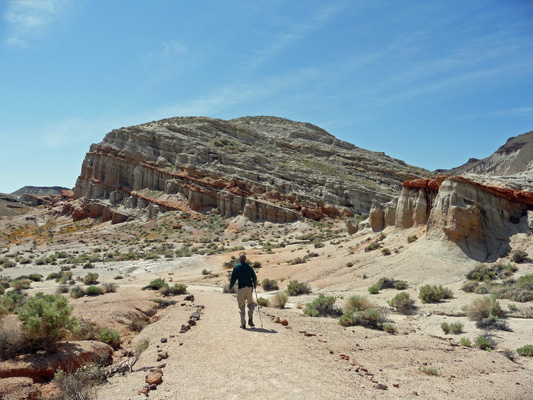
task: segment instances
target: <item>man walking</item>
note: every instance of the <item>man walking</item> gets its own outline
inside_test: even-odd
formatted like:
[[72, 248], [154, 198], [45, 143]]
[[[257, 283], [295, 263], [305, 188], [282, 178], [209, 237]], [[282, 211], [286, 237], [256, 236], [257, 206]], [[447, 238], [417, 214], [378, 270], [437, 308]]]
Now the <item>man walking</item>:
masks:
[[253, 299], [253, 288], [255, 288], [257, 284], [257, 277], [253, 269], [246, 261], [246, 255], [242, 252], [239, 257], [239, 263], [235, 265], [232, 274], [230, 284], [230, 292], [237, 281], [238, 283], [237, 299], [241, 320], [241, 328], [246, 329], [245, 316], [245, 303], [247, 303], [248, 309], [248, 323], [251, 328], [255, 327], [253, 320], [253, 312], [256, 305]]

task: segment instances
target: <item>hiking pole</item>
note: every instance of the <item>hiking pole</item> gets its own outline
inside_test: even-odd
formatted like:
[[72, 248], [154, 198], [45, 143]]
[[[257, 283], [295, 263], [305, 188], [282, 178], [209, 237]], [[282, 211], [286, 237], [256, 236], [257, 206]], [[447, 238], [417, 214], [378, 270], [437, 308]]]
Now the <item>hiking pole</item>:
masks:
[[254, 288], [255, 291], [257, 304], [259, 317], [260, 319], [261, 327], [263, 330], [262, 318], [261, 316], [259, 303], [258, 298], [256, 287], [255, 285]]

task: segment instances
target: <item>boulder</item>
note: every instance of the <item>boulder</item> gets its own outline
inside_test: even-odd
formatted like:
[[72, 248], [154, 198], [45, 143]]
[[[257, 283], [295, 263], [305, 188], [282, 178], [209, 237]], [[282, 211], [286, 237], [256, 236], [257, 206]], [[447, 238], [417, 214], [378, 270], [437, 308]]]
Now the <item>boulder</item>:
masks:
[[42, 399], [42, 394], [38, 386], [35, 385], [33, 379], [26, 377], [12, 377], [8, 378], [0, 379], [0, 399], [13, 400], [38, 400]]

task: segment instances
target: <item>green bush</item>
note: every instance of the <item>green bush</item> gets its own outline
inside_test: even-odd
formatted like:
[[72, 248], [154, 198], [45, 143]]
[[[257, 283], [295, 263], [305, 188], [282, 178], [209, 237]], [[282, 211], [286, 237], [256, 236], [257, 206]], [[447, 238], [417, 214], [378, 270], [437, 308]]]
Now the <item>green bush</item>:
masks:
[[187, 292], [187, 285], [182, 283], [176, 283], [171, 287], [170, 288], [170, 295], [174, 296], [177, 295], [186, 294]]
[[528, 253], [522, 250], [517, 250], [512, 252], [512, 261], [518, 263], [523, 263], [527, 261], [528, 259]]
[[324, 294], [320, 294], [318, 298], [314, 299], [311, 303], [307, 303], [304, 309], [304, 314], [308, 315], [312, 317], [325, 316], [335, 316], [339, 315], [339, 311], [334, 305], [336, 298], [333, 296], [325, 296]]
[[4, 295], [5, 293], [5, 289], [4, 287], [0, 285], [0, 295]]
[[113, 293], [117, 291], [118, 285], [119, 284], [113, 283], [104, 283], [102, 286], [104, 292], [107, 293]]
[[101, 288], [98, 286], [94, 286], [88, 286], [85, 290], [85, 294], [88, 296], [97, 296], [102, 294]]
[[10, 282], [10, 286], [14, 289], [13, 290], [20, 293], [22, 290], [29, 289], [32, 282], [28, 279], [19, 279]]
[[268, 307], [270, 305], [270, 301], [267, 299], [259, 296], [258, 301], [259, 306], [264, 307]]
[[378, 294], [379, 292], [379, 287], [377, 285], [373, 285], [369, 287], [368, 290], [370, 294]]
[[352, 326], [356, 325], [355, 320], [355, 313], [358, 312], [354, 309], [352, 309], [344, 312], [344, 314], [340, 317], [339, 322], [339, 324], [345, 327]]
[[395, 334], [397, 333], [397, 329], [396, 328], [393, 324], [389, 323], [387, 323], [383, 325], [383, 330], [388, 333], [391, 334]]
[[417, 236], [418, 235], [411, 235], [413, 236], [409, 236], [407, 239], [408, 244], [409, 243], [413, 243], [414, 242], [418, 239]]
[[147, 286], [142, 289], [145, 289], [158, 290], [165, 285], [165, 279], [163, 278], [158, 278], [156, 279], [151, 281]]
[[533, 345], [526, 345], [517, 349], [516, 351], [519, 356], [532, 357], [533, 357]]
[[407, 289], [407, 282], [403, 281], [394, 281], [393, 287], [398, 290], [403, 290]]
[[71, 297], [75, 299], [85, 296], [85, 291], [81, 288], [79, 286], [75, 286], [70, 289], [70, 293]]
[[118, 349], [120, 347], [121, 343], [121, 338], [120, 334], [117, 330], [106, 328], [104, 328], [98, 332], [98, 340], [109, 345], [114, 349]]
[[272, 280], [267, 278], [261, 282], [261, 286], [263, 287], [263, 290], [268, 291], [279, 290], [278, 282], [276, 280]]
[[402, 292], [399, 293], [390, 300], [389, 305], [390, 307], [394, 307], [399, 312], [403, 314], [407, 314], [413, 311], [415, 307], [415, 300], [410, 297], [409, 293]]
[[440, 326], [441, 326], [441, 328], [445, 334], [448, 334], [450, 331], [450, 327], [448, 323], [446, 322], [442, 322]]
[[384, 318], [382, 314], [378, 310], [367, 308], [366, 310], [358, 311], [357, 314], [357, 325], [361, 325], [367, 327], [375, 329], [382, 329], [382, 323], [384, 322]]
[[461, 322], [450, 323], [450, 332], [453, 334], [458, 334], [463, 333], [463, 330], [464, 326]]
[[463, 346], [467, 347], [471, 347], [471, 343], [470, 339], [469, 339], [465, 337], [464, 337], [460, 339], [460, 344]]
[[99, 274], [97, 273], [88, 273], [83, 279], [84, 284], [89, 285], [93, 285], [98, 283]]
[[377, 242], [371, 242], [370, 244], [366, 246], [364, 250], [365, 252], [369, 252], [377, 249], [380, 248], [380, 244]]
[[384, 248], [380, 251], [382, 251], [382, 254], [386, 256], [391, 255], [391, 253], [390, 249], [386, 248]]
[[78, 326], [76, 319], [71, 317], [72, 309], [65, 297], [58, 295], [48, 295], [38, 294], [28, 298], [27, 302], [17, 310], [18, 318], [22, 323], [25, 330], [35, 337], [44, 338], [53, 343], [63, 338], [68, 331], [75, 331]]
[[435, 303], [439, 302], [443, 299], [453, 298], [453, 292], [447, 288], [443, 288], [440, 284], [439, 286], [435, 285], [431, 286], [432, 285], [424, 285], [419, 290], [419, 297], [423, 303]]
[[63, 274], [56, 272], [52, 272], [54, 273], [50, 273], [47, 277], [46, 280], [51, 280], [60, 279], [62, 275]]
[[428, 375], [438, 376], [439, 375], [438, 371], [435, 367], [427, 366], [422, 366], [418, 369], [422, 372]]
[[311, 289], [307, 284], [303, 282], [299, 282], [296, 280], [292, 281], [291, 280], [287, 288], [287, 293], [291, 296], [295, 296], [303, 294], [307, 294], [311, 293]]
[[35, 282], [40, 282], [42, 280], [43, 276], [43, 275], [35, 273], [28, 275], [28, 279], [29, 279]]
[[483, 350], [490, 351], [494, 349], [495, 348], [495, 344], [493, 340], [487, 335], [481, 335], [476, 338], [475, 342], [478, 347]]

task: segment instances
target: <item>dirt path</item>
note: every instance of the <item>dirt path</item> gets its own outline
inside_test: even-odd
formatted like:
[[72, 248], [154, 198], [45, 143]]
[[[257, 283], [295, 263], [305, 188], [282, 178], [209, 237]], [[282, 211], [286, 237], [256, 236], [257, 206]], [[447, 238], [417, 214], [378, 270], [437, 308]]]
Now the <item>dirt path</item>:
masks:
[[[256, 329], [241, 330], [236, 298], [213, 287], [190, 286], [188, 290], [195, 295], [195, 305], [205, 306], [198, 324], [183, 334], [178, 333], [181, 325], [185, 324], [194, 308], [178, 304], [165, 310], [160, 320], [144, 329], [136, 340], [150, 339], [150, 346], [142, 355], [133, 372], [123, 377], [115, 377], [99, 390], [99, 399], [138, 399], [137, 391], [144, 385], [144, 378], [149, 370], [165, 362], [163, 383], [149, 393], [149, 399], [289, 399], [410, 399], [414, 398], [435, 399], [449, 398], [498, 399], [519, 399], [528, 398], [533, 379], [528, 370], [498, 354], [457, 347], [447, 341], [413, 333], [394, 335], [358, 327], [343, 329], [332, 318], [307, 318], [299, 315], [293, 310], [263, 310], [288, 319], [291, 330], [275, 323], [263, 313], [263, 330], [256, 313]], [[420, 373], [419, 366], [425, 360], [438, 367], [439, 376], [430, 376]], [[157, 362], [158, 351], [168, 351], [170, 358]], [[341, 358], [341, 354], [350, 355], [355, 365]], [[387, 390], [376, 389], [377, 383], [387, 385]], [[160, 338], [168, 338], [164, 344]], [[307, 337], [303, 332], [314, 334]]]

